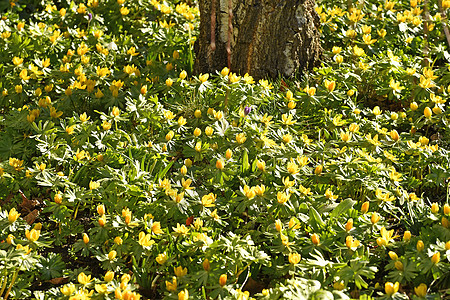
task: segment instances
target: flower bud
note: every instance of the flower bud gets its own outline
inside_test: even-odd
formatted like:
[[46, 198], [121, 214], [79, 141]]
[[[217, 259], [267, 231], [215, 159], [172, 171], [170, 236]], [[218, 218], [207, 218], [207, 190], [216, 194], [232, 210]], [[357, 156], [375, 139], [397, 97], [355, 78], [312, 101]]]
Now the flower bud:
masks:
[[424, 250], [424, 244], [422, 240], [419, 240], [416, 245], [417, 252], [418, 251], [420, 252]]
[[62, 196], [60, 193], [56, 193], [58, 194], [55, 194], [54, 198], [54, 202], [58, 204], [61, 204], [62, 202], [63, 197]]
[[108, 255], [108, 259], [110, 260], [114, 260], [116, 258], [117, 252], [114, 250], [113, 250], [109, 252]]
[[90, 239], [89, 240], [89, 236], [85, 233], [83, 233], [83, 242], [86, 244], [88, 244]]
[[445, 215], [450, 215], [450, 206], [449, 204], [445, 204], [443, 208], [443, 211]]
[[201, 118], [202, 113], [201, 112], [201, 111], [197, 109], [196, 111], [195, 109], [194, 115], [196, 119], [197, 117], [197, 119]]
[[416, 102], [412, 102], [410, 105], [410, 109], [413, 111], [417, 110], [418, 108], [418, 104]]
[[392, 140], [397, 141], [401, 138], [400, 137], [397, 131], [395, 129], [390, 132], [390, 137], [391, 135]]
[[314, 172], [316, 175], [320, 175], [321, 174], [323, 169], [323, 165], [319, 164], [321, 165], [317, 165], [314, 171]]
[[431, 211], [433, 214], [437, 214], [439, 211], [439, 205], [436, 203], [432, 203], [431, 207]]
[[411, 238], [411, 232], [409, 231], [405, 231], [403, 236], [403, 240], [406, 242], [409, 242]]
[[227, 281], [227, 275], [225, 274], [221, 274], [223, 275], [220, 275], [219, 279], [219, 283], [221, 287], [225, 286]]
[[388, 256], [389, 254], [389, 257], [393, 260], [398, 260], [398, 255], [393, 251], [389, 251]]
[[195, 128], [194, 133], [193, 133], [195, 137], [197, 137], [201, 135], [201, 129], [197, 128]]
[[220, 159], [216, 161], [216, 168], [220, 170], [224, 169], [224, 164], [223, 160], [220, 160]]
[[283, 227], [283, 225], [281, 221], [280, 220], [276, 220], [275, 223], [275, 228], [278, 232], [282, 232], [281, 231]]
[[380, 216], [375, 212], [374, 212], [371, 217], [371, 220], [372, 224], [376, 224], [380, 219]]
[[447, 218], [443, 217], [442, 216], [441, 222], [442, 226], [446, 228], [450, 228], [450, 222]]
[[184, 164], [180, 169], [180, 172], [183, 176], [187, 174], [187, 168]]
[[345, 226], [346, 231], [349, 232], [353, 227], [353, 220], [351, 217], [347, 222]]
[[102, 204], [97, 206], [97, 211], [100, 216], [103, 216], [105, 213], [105, 206]]
[[202, 263], [203, 269], [208, 272], [210, 271], [210, 263], [208, 259], [205, 259]]
[[232, 155], [232, 150], [231, 149], [227, 149], [225, 155], [225, 156], [227, 160], [231, 159]]
[[174, 136], [174, 132], [173, 131], [169, 131], [166, 135], [166, 138], [165, 136], [166, 141], [170, 141]]
[[316, 245], [320, 244], [320, 237], [316, 234], [315, 233], [311, 236], [311, 240], [314, 245]]
[[428, 107], [427, 106], [424, 110], [424, 116], [427, 118], [431, 118], [432, 114], [432, 110]]
[[437, 252], [432, 256], [431, 261], [434, 263], [432, 264], [436, 264], [439, 263], [440, 259], [440, 252]]
[[336, 282], [333, 284], [333, 288], [336, 290], [340, 291], [344, 289], [345, 288], [345, 284], [342, 282]]
[[361, 207], [361, 212], [364, 214], [368, 212], [370, 203], [367, 201], [363, 203]]
[[113, 271], [109, 271], [105, 273], [104, 279], [107, 283], [108, 282], [112, 281], [114, 279], [114, 275], [115, 275]]
[[98, 219], [98, 222], [101, 227], [104, 227], [106, 223], [106, 216], [104, 215]]

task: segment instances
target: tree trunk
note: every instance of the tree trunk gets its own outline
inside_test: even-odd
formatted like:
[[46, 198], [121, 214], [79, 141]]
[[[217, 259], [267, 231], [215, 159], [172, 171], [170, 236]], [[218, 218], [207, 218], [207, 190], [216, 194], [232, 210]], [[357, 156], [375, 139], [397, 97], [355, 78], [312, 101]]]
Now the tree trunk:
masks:
[[210, 73], [228, 66], [230, 70], [241, 74], [248, 73], [257, 79], [268, 76], [275, 77], [279, 74], [289, 77], [299, 70], [310, 69], [318, 62], [321, 51], [318, 28], [320, 20], [314, 9], [314, 0], [199, 0], [200, 14], [200, 32], [196, 46], [196, 60], [194, 69], [196, 73]]

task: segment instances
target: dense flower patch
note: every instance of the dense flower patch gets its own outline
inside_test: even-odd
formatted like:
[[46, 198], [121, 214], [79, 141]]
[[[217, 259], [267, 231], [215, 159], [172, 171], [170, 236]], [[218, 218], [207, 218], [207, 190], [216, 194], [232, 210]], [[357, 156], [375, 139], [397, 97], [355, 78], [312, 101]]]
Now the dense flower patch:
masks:
[[447, 101], [450, 90], [450, 57], [446, 38], [448, 1], [317, 1], [324, 50], [323, 65], [299, 79], [254, 80], [251, 74], [235, 74], [226, 68], [215, 74], [192, 75], [195, 37], [200, 18], [194, 1], [133, 1], [127, 0], [35, 1], [13, 1], [3, 4], [0, 25], [0, 92], [0, 297], [7, 299], [281, 299], [416, 299], [448, 297], [450, 281], [449, 131]]

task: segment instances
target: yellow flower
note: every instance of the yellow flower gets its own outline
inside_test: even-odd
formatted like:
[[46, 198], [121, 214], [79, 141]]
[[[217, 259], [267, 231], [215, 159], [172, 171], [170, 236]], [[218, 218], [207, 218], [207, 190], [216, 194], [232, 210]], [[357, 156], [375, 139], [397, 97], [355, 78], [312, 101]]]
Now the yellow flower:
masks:
[[374, 44], [377, 40], [376, 39], [372, 39], [370, 34], [364, 34], [363, 36], [363, 40], [365, 44], [370, 45]]
[[114, 238], [114, 243], [117, 245], [122, 245], [123, 243], [123, 239], [119, 236], [118, 236]]
[[424, 298], [426, 296], [427, 292], [427, 285], [423, 283], [422, 282], [419, 286], [414, 288], [415, 294], [419, 297]]
[[185, 224], [181, 225], [178, 223], [177, 222], [177, 227], [172, 227], [172, 228], [176, 234], [177, 235], [185, 235], [189, 232], [189, 228], [188, 228], [184, 225]]
[[116, 258], [117, 254], [118, 253], [114, 250], [113, 250], [109, 252], [108, 255], [108, 259], [112, 261], [113, 260]]
[[105, 129], [105, 131], [110, 129], [112, 125], [112, 124], [105, 120], [102, 122], [102, 127], [104, 131]]
[[22, 160], [21, 160], [14, 158], [9, 158], [9, 165], [13, 167], [16, 171], [20, 171], [24, 169], [23, 165], [22, 167], [24, 161]]
[[355, 30], [351, 29], [349, 29], [346, 31], [346, 35], [348, 38], [352, 38], [352, 39], [356, 37], [357, 34]]
[[160, 254], [156, 257], [156, 261], [160, 264], [163, 265], [167, 260], [167, 256], [165, 252]]
[[295, 162], [291, 161], [287, 163], [287, 171], [291, 174], [297, 174], [299, 171], [298, 165]]
[[289, 116], [285, 114], [283, 114], [282, 117], [282, 123], [285, 125], [291, 125], [296, 123], [295, 119], [294, 121], [293, 119], [292, 121], [293, 117], [290, 113]]
[[178, 300], [188, 300], [189, 298], [189, 293], [187, 289], [185, 289], [181, 291], [178, 294]]
[[304, 92], [305, 92], [309, 95], [307, 96], [311, 96], [311, 97], [315, 95], [316, 91], [316, 88], [314, 87], [307, 87], [309, 86], [305, 87]]
[[[144, 232], [140, 232], [138, 236], [138, 242], [141, 246], [145, 247], [149, 247], [155, 243], [151, 238], [150, 234], [145, 234]], [[161, 264], [163, 264], [165, 261], [161, 263], [157, 260], [159, 259], [161, 261], [165, 258], [161, 256], [158, 256], [156, 259], [157, 262]], [[162, 255], [161, 253], [160, 255]]]
[[91, 279], [91, 275], [86, 275], [84, 274], [86, 273], [83, 272], [79, 273], [79, 274], [77, 278], [79, 283], [85, 285], [89, 284], [92, 280]]
[[353, 48], [353, 53], [357, 56], [364, 56], [366, 55], [364, 49], [361, 48], [356, 45]]
[[118, 107], [114, 106], [112, 110], [112, 113], [111, 113], [114, 118], [118, 117], [120, 114], [120, 109]]
[[161, 227], [160, 222], [153, 222], [152, 226], [151, 227], [152, 232], [157, 235], [160, 234], [164, 233], [163, 232], [161, 229]]
[[431, 260], [433, 263], [434, 264], [435, 264], [439, 263], [440, 259], [440, 252], [436, 252], [432, 257]]
[[83, 123], [90, 119], [91, 118], [87, 116], [86, 112], [84, 112], [84, 113], [80, 115], [80, 121]]
[[360, 241], [359, 241], [355, 239], [354, 240], [352, 236], [347, 236], [346, 239], [346, 244], [347, 248], [353, 251], [355, 251], [360, 245]]
[[52, 106], [50, 106], [50, 116], [53, 118], [58, 118], [64, 113], [61, 111], [57, 111], [56, 108], [55, 108]]
[[90, 190], [94, 190], [100, 187], [100, 182], [90, 181], [89, 186]]
[[107, 68], [106, 67], [104, 68], [97, 67], [96, 72], [98, 76], [102, 78], [103, 77], [110, 75], [110, 70]]
[[177, 277], [182, 277], [186, 275], [188, 270], [186, 269], [188, 268], [184, 268], [181, 266], [177, 266], [179, 267], [174, 267], [174, 272]]
[[23, 58], [15, 57], [14, 56], [12, 60], [13, 64], [17, 66], [22, 64], [23, 62]]
[[28, 73], [26, 69], [24, 69], [20, 72], [19, 76], [22, 80], [26, 81], [30, 79], [32, 77], [28, 76]]
[[109, 282], [113, 280], [114, 279], [114, 275], [115, 275], [113, 271], [107, 271], [104, 277], [104, 280], [107, 282]]
[[286, 203], [289, 199], [290, 198], [290, 194], [285, 194], [287, 193], [281, 192], [279, 191], [277, 194], [277, 199], [278, 203], [282, 204]]
[[169, 292], [173, 292], [177, 290], [177, 281], [176, 277], [173, 277], [172, 282], [168, 281], [165, 281], [166, 287], [166, 288]]
[[215, 194], [211, 193], [208, 194], [203, 196], [201, 202], [204, 207], [214, 207], [215, 205], [214, 203], [217, 197]]
[[246, 137], [245, 133], [240, 133], [236, 135], [236, 140], [238, 144], [242, 144], [246, 141]]
[[431, 78], [425, 78], [422, 74], [420, 78], [419, 86], [424, 89], [435, 87], [435, 84], [433, 83]]
[[340, 135], [340, 137], [343, 142], [347, 142], [351, 140], [352, 136], [352, 134], [348, 132], [341, 132]]
[[65, 285], [64, 286], [60, 288], [61, 293], [66, 296], [70, 296], [71, 295], [75, 292], [76, 288], [74, 284], [72, 283]]
[[385, 285], [385, 292], [388, 296], [392, 296], [394, 294], [398, 292], [399, 288], [399, 282], [397, 282], [394, 284], [390, 282], [386, 282]]
[[289, 253], [289, 263], [290, 263], [294, 265], [299, 263], [301, 259], [301, 258], [300, 254], [296, 253]]
[[9, 211], [8, 218], [9, 223], [13, 223], [17, 220], [20, 215], [16, 210], [17, 209], [13, 208]]
[[173, 136], [174, 138], [174, 133], [173, 131], [169, 131], [166, 135], [165, 137], [166, 141], [168, 141], [172, 140]]
[[99, 226], [104, 227], [106, 224], [106, 215], [101, 216], [98, 220]]
[[342, 48], [337, 46], [333, 46], [332, 51], [333, 54], [339, 54], [342, 50]]
[[209, 74], [200, 74], [199, 77], [200, 82], [203, 83], [207, 81], [209, 77]]
[[266, 165], [265, 161], [261, 161], [257, 160], [256, 165], [258, 169], [258, 170], [263, 172], [265, 171], [265, 167]]
[[335, 89], [336, 83], [337, 82], [333, 81], [325, 80], [324, 83], [325, 86], [328, 91], [331, 92]]

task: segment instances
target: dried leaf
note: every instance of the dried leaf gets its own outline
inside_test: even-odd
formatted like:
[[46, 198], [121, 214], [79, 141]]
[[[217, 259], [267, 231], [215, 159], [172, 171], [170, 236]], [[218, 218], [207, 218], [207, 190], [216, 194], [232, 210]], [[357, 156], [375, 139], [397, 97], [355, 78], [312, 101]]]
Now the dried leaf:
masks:
[[36, 209], [34, 209], [34, 210], [27, 214], [24, 218], [25, 221], [30, 225], [34, 223], [36, 219], [39, 214], [39, 211]]

